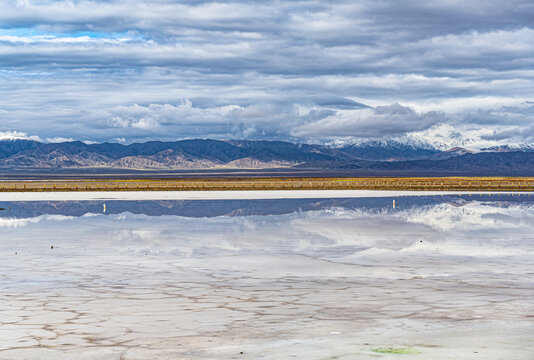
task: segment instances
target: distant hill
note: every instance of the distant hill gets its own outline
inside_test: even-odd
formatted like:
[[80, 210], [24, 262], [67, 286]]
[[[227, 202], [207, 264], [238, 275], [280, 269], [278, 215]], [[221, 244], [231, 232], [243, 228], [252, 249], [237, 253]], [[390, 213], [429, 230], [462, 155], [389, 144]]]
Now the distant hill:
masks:
[[429, 147], [421, 147], [395, 142], [369, 142], [338, 147], [275, 141], [224, 140], [194, 139], [171, 142], [154, 141], [124, 145], [115, 143], [87, 144], [81, 142], [45, 143], [29, 140], [12, 140], [0, 141], [0, 167], [3, 171], [31, 169], [98, 169], [176, 170], [181, 169], [271, 169], [276, 168], [299, 169], [329, 169], [402, 174], [407, 172], [428, 173], [450, 173], [454, 174], [477, 173], [494, 175], [503, 174], [534, 174], [534, 148], [528, 145], [523, 148], [511, 147], [492, 148], [473, 151], [461, 148], [455, 148], [444, 151]]
[[435, 160], [446, 160], [451, 158], [473, 153], [473, 151], [463, 148], [459, 147], [455, 147], [450, 149], [436, 153], [428, 157], [428, 159]]
[[484, 152], [472, 154], [468, 153], [460, 156], [447, 158], [438, 160], [430, 159], [426, 159], [403, 161], [388, 161], [366, 162], [356, 161], [315, 163], [310, 163], [298, 165], [299, 168], [303, 169], [309, 167], [336, 170], [358, 169], [362, 175], [366, 174], [381, 175], [393, 174], [398, 176], [405, 175], [441, 175], [445, 174], [449, 176], [458, 175], [511, 176], [534, 176], [534, 152], [525, 152], [517, 151], [515, 152]]
[[423, 147], [392, 141], [372, 141], [354, 145], [348, 145], [339, 149], [344, 152], [361, 159], [379, 161], [393, 161], [406, 160], [423, 159], [436, 154], [440, 154], [440, 151], [434, 148], [428, 147]]
[[197, 139], [172, 142], [155, 141], [125, 145], [113, 143], [87, 144], [81, 142], [43, 143], [27, 140], [0, 141], [0, 168], [72, 168], [95, 167], [140, 169], [206, 169], [218, 167], [251, 168], [289, 167], [299, 163], [314, 161], [327, 161], [354, 157], [334, 149], [312, 145], [299, 145], [287, 142], [271, 141], [226, 141]]

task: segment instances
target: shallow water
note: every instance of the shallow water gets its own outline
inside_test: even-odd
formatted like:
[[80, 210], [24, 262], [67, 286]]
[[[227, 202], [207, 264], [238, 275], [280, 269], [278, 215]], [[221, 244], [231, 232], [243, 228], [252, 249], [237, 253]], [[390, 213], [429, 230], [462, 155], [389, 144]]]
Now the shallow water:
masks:
[[0, 215], [0, 359], [291, 359], [534, 359], [534, 202], [527, 196], [477, 196], [396, 197], [393, 209], [392, 198], [168, 201], [108, 201], [0, 202]]

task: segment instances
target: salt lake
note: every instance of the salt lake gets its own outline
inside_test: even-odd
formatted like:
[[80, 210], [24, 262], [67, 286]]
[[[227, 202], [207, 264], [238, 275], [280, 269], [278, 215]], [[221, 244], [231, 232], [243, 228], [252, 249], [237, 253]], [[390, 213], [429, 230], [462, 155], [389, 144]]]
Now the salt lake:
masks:
[[190, 200], [69, 198], [69, 194], [33, 201], [7, 194], [0, 201], [0, 359], [466, 359], [534, 359], [534, 197], [514, 194], [426, 194], [419, 196], [397, 193], [344, 197], [335, 193], [317, 198], [261, 198]]

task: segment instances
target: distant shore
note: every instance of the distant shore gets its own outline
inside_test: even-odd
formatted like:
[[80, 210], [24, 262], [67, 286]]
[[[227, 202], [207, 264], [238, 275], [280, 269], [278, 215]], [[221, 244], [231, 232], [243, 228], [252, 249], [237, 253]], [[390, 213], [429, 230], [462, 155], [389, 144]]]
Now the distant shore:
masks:
[[391, 177], [377, 178], [358, 177], [360, 178], [231, 178], [161, 179], [101, 179], [65, 180], [9, 180], [0, 182], [0, 192], [107, 192], [172, 191], [230, 191], [265, 190], [328, 190], [425, 191], [534, 191], [534, 177], [417, 177], [395, 178]]

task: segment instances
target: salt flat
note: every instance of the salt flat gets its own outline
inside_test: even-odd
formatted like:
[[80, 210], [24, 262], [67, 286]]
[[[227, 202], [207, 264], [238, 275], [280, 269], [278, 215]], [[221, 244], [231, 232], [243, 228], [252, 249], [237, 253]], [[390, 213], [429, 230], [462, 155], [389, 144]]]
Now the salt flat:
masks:
[[[106, 200], [106, 214], [102, 202], [2, 202], [0, 254], [0, 359], [289, 359], [500, 359], [529, 360], [533, 358], [534, 268], [533, 262], [534, 204], [528, 197], [496, 196], [475, 199], [464, 196], [400, 197], [394, 210], [389, 199], [344, 199], [328, 201], [253, 200], [232, 204], [223, 215], [212, 207], [229, 201], [141, 201], [133, 203]], [[166, 215], [154, 215], [162, 208], [170, 209]], [[268, 207], [272, 209], [257, 215], [250, 213]], [[401, 350], [409, 354], [389, 354]]]
[[[247, 190], [243, 191], [133, 191], [111, 192], [10, 192], [0, 193], [0, 201], [62, 201], [101, 200], [191, 200], [256, 199], [287, 199], [310, 198], [346, 198], [379, 197], [416, 196], [447, 195], [460, 195], [478, 194], [482, 192], [456, 191], [403, 191], [373, 190]], [[515, 194], [530, 195], [530, 192], [512, 192]], [[490, 192], [494, 194], [508, 194], [511, 192]]]

